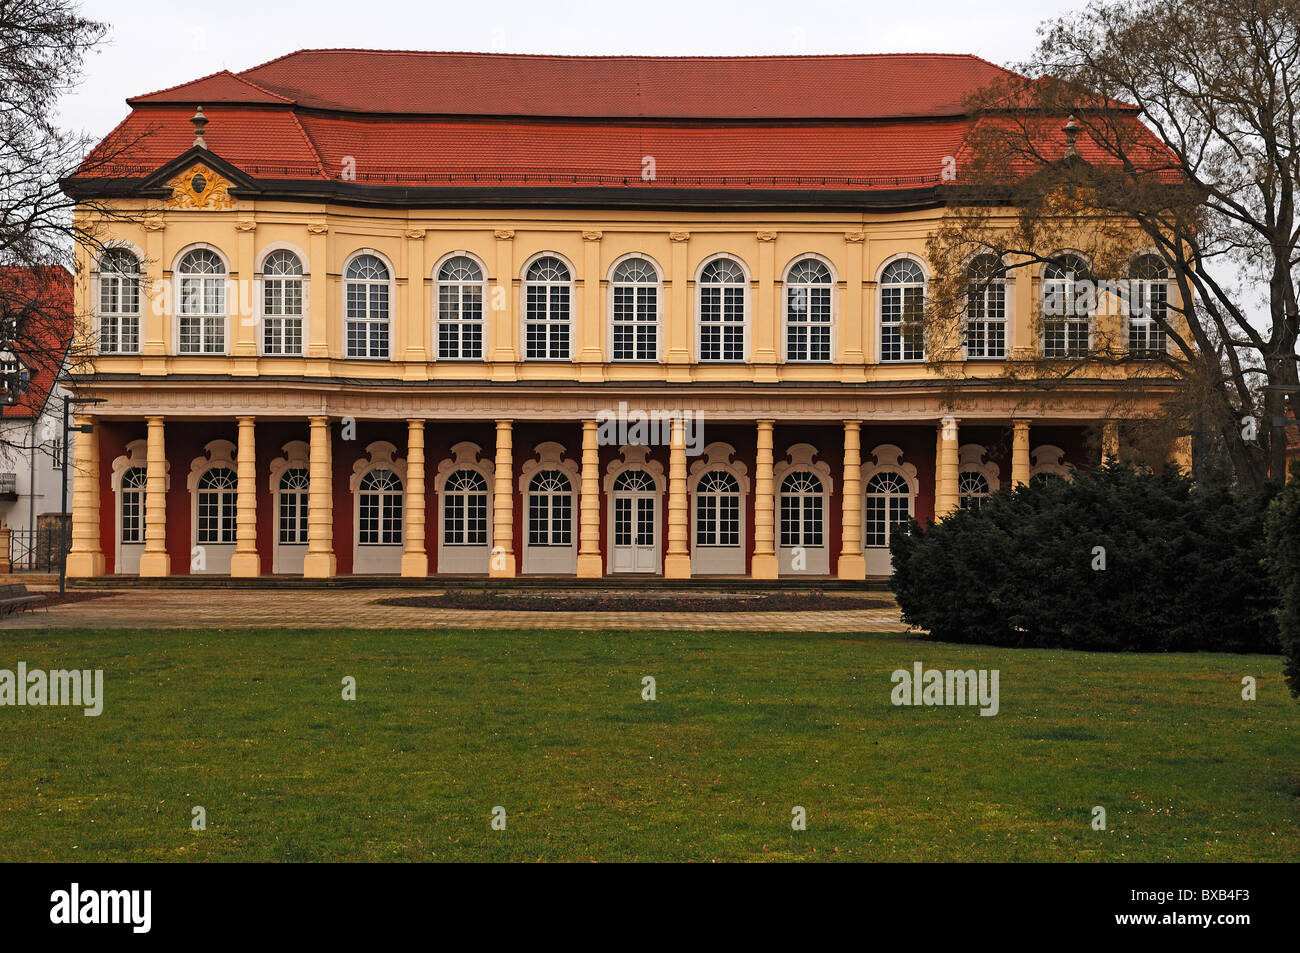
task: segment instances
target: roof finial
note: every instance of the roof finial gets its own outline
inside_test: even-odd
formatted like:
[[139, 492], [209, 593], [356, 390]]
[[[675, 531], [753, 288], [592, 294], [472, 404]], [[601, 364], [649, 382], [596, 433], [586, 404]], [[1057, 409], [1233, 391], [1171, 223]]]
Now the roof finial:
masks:
[[1067, 141], [1064, 156], [1066, 158], [1078, 158], [1079, 155], [1076, 144], [1076, 137], [1079, 130], [1081, 128], [1074, 115], [1070, 114], [1067, 122], [1063, 128]]
[[192, 146], [207, 149], [206, 142], [204, 138], [204, 130], [209, 121], [204, 114], [202, 105], [199, 105], [195, 114], [190, 120], [195, 129], [196, 135]]

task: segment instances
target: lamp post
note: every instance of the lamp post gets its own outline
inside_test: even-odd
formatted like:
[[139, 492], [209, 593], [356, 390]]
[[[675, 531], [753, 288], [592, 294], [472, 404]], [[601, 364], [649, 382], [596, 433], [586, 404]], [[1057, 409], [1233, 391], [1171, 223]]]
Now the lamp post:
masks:
[[[62, 439], [61, 450], [62, 456], [61, 483], [60, 533], [59, 537], [60, 569], [59, 590], [61, 599], [66, 593], [67, 528], [68, 526], [68, 499], [67, 472], [69, 468], [70, 456], [69, 436], [70, 430], [70, 405], [75, 404], [98, 404], [104, 402], [105, 398], [90, 398], [65, 395], [62, 398]], [[76, 427], [77, 433], [92, 433], [94, 425], [87, 424]]]

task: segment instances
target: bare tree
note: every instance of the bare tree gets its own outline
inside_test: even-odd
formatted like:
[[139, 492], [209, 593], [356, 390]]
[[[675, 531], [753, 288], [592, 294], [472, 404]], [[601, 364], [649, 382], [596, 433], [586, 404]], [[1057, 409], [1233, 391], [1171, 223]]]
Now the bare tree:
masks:
[[51, 380], [65, 363], [84, 364], [90, 354], [71, 346], [72, 305], [65, 271], [74, 269], [76, 245], [97, 246], [104, 222], [124, 218], [124, 213], [105, 205], [74, 221], [75, 201], [61, 188], [61, 180], [77, 171], [84, 176], [107, 168], [136, 146], [138, 139], [91, 151], [95, 141], [87, 135], [61, 129], [54, 114], [60, 98], [81, 82], [83, 57], [101, 41], [108, 27], [81, 16], [73, 0], [0, 0], [0, 337], [14, 358], [3, 371], [13, 387], [21, 378]]
[[[1036, 56], [970, 102], [972, 129], [943, 224], [931, 238], [929, 250], [938, 273], [929, 307], [914, 320], [925, 326], [932, 360], [947, 367], [969, 334], [969, 304], [1008, 275], [1044, 275], [1034, 320], [1038, 346], [1009, 355], [1006, 374], [1044, 388], [1085, 376], [1113, 377], [1132, 393], [1172, 377], [1182, 382], [1161, 420], [1184, 434], [1198, 434], [1200, 452], [1219, 447], [1238, 483], [1252, 487], [1283, 477], [1285, 463], [1284, 394], [1297, 383], [1297, 223], [1300, 0], [1118, 0], [1044, 24]], [[1071, 333], [1102, 303], [1141, 318], [1150, 333], [1124, 335], [1120, 321], [1093, 322], [1091, 340]], [[1163, 272], [1167, 306], [1148, 279]]]

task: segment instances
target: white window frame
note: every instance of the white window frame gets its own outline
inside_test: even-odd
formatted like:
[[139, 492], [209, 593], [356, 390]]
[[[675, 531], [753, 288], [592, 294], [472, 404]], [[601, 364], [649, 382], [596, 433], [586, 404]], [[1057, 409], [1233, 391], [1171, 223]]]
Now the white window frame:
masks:
[[[147, 470], [147, 439], [138, 439], [128, 443], [123, 454], [114, 459], [111, 468], [114, 497], [114, 553], [113, 574], [138, 575], [140, 557], [144, 553], [147, 527], [147, 489], [142, 493], [141, 506], [142, 535], [139, 541], [127, 543], [122, 541], [122, 481], [127, 471], [138, 468]], [[170, 461], [164, 468], [164, 491], [170, 491]]]
[[[341, 271], [341, 349], [343, 357], [348, 360], [383, 361], [393, 360], [395, 328], [394, 312], [396, 305], [396, 272], [391, 261], [384, 254], [373, 248], [361, 248], [350, 253], [344, 261]], [[355, 320], [367, 326], [382, 323], [369, 317], [370, 291], [366, 292], [367, 308], [367, 317], [360, 319], [351, 319], [348, 314], [349, 298], [349, 285], [363, 283], [367, 289], [383, 285], [387, 287], [386, 329], [386, 353], [382, 355], [369, 355], [369, 333], [366, 334], [366, 355], [357, 355], [350, 353], [348, 324]], [[348, 272], [354, 262], [364, 256], [373, 256], [385, 267], [388, 276], [386, 282], [379, 279], [348, 279]]]
[[[142, 352], [143, 320], [143, 301], [145, 293], [144, 257], [136, 246], [123, 242], [115, 242], [107, 245], [97, 259], [94, 274], [94, 327], [97, 353], [107, 356], [118, 355], [137, 355]], [[136, 268], [134, 275], [115, 271], [105, 271], [104, 258], [125, 253], [134, 259]], [[104, 281], [115, 282], [118, 286], [117, 300], [120, 306], [115, 310], [107, 311], [103, 309]], [[121, 285], [131, 280], [135, 281], [135, 311], [121, 310]], [[115, 322], [118, 346], [109, 350], [103, 347], [103, 327], [106, 319]], [[134, 348], [121, 347], [123, 325], [128, 321], [134, 321]]]
[[[1037, 306], [1041, 316], [1039, 340], [1040, 355], [1049, 359], [1082, 359], [1093, 352], [1097, 310], [1099, 306], [1092, 261], [1082, 253], [1071, 249], [1064, 249], [1052, 255], [1050, 261], [1044, 263], [1039, 271], [1040, 285]], [[1081, 354], [1072, 351], [1068, 345], [1072, 327], [1081, 323], [1076, 307], [1080, 299], [1076, 289], [1080, 281], [1092, 283], [1093, 287], [1092, 307], [1086, 313], [1087, 342], [1085, 351]], [[1068, 314], [1052, 315], [1047, 314], [1047, 304], [1049, 284], [1062, 282], [1067, 301], [1074, 302]], [[1047, 347], [1048, 323], [1060, 323], [1064, 324], [1065, 348], [1063, 353], [1049, 355]], [[1076, 269], [1067, 279], [1048, 278], [1049, 269], [1060, 266], [1066, 258], [1073, 258], [1082, 264], [1084, 273], [1081, 279]]]
[[[790, 261], [783, 272], [783, 277], [778, 290], [779, 305], [781, 316], [781, 347], [782, 359], [785, 363], [822, 365], [834, 363], [838, 352], [838, 312], [839, 284], [837, 272], [832, 262], [820, 254], [804, 253]], [[795, 359], [789, 355], [790, 334], [792, 327], [789, 291], [794, 287], [815, 288], [824, 287], [828, 289], [829, 302], [828, 327], [828, 355], [824, 360], [808, 358]], [[816, 261], [826, 268], [830, 279], [825, 285], [802, 282], [796, 283], [791, 280], [791, 274], [795, 267], [808, 260]], [[811, 322], [811, 308], [809, 308], [809, 321], [799, 324], [809, 336], [809, 351], [811, 352], [811, 328], [820, 322]]]
[[[1013, 307], [1014, 293], [1014, 283], [1005, 270], [1005, 266], [991, 251], [982, 251], [970, 257], [966, 264], [966, 294], [962, 317], [962, 351], [964, 361], [1005, 361], [1010, 359], [1012, 330], [1014, 323]], [[1001, 277], [991, 280], [983, 290], [985, 310], [987, 307], [987, 296], [994, 289], [999, 289], [1002, 297], [1002, 318], [992, 319], [986, 316], [976, 319], [986, 326], [985, 339], [985, 354], [972, 354], [970, 347], [970, 290], [975, 281], [970, 273], [976, 263], [984, 259], [993, 259], [1004, 270]], [[987, 327], [991, 324], [1001, 324], [1002, 354], [990, 356], [987, 352]]]
[[[228, 356], [231, 348], [230, 317], [230, 294], [233, 277], [228, 258], [218, 247], [205, 243], [195, 243], [182, 248], [173, 259], [172, 283], [175, 305], [173, 312], [174, 353], [178, 356], [193, 357]], [[206, 250], [215, 255], [222, 265], [222, 275], [188, 275], [180, 269], [190, 254]], [[200, 298], [204, 305], [200, 311], [188, 311], [183, 290], [186, 278], [197, 278], [202, 282]], [[184, 350], [181, 333], [185, 318], [198, 318], [200, 346], [198, 350]], [[207, 283], [220, 280], [222, 308], [218, 311], [206, 311]], [[223, 345], [218, 349], [205, 349], [209, 325], [219, 326]]]
[[[478, 444], [464, 440], [450, 447], [452, 456], [440, 462], [434, 481], [434, 489], [438, 499], [437, 568], [438, 574], [455, 573], [470, 573], [485, 574], [489, 572], [491, 552], [494, 542], [494, 463]], [[445, 542], [447, 480], [460, 471], [474, 471], [484, 478], [487, 486], [487, 537], [485, 544], [458, 544]]]
[[[695, 306], [696, 324], [695, 343], [697, 363], [708, 365], [718, 364], [729, 365], [749, 363], [752, 343], [752, 279], [748, 266], [739, 256], [729, 253], [716, 253], [703, 259], [695, 272]], [[741, 330], [741, 358], [704, 358], [703, 351], [705, 323], [703, 319], [704, 307], [704, 287], [721, 287], [724, 291], [718, 306], [725, 312], [725, 289], [736, 287], [736, 282], [718, 283], [705, 283], [702, 278], [705, 271], [712, 263], [725, 259], [738, 266], [742, 275], [742, 314], [740, 322], [722, 321], [712, 323], [721, 329], [738, 323]], [[721, 336], [719, 342], [719, 352], [723, 351]]]
[[[773, 510], [774, 544], [778, 561], [778, 575], [827, 575], [830, 571], [830, 558], [831, 500], [833, 485], [829, 463], [816, 459], [820, 452], [812, 444], [798, 443], [789, 447], [784, 456], [773, 466]], [[802, 542], [789, 546], [782, 543], [781, 516], [785, 496], [781, 490], [787, 476], [796, 472], [805, 472], [820, 480], [822, 485], [821, 504], [822, 542], [820, 546], [804, 546]], [[804, 549], [805, 556], [804, 569], [794, 568], [794, 549]], [[800, 521], [802, 527], [802, 507]]]
[[[434, 361], [465, 362], [482, 362], [486, 360], [489, 349], [489, 335], [491, 306], [489, 289], [490, 277], [488, 269], [482, 259], [468, 251], [461, 249], [446, 254], [436, 262], [431, 272], [433, 291], [431, 304], [432, 312], [432, 351]], [[458, 258], [464, 258], [478, 268], [481, 278], [478, 282], [465, 280], [445, 281], [440, 278], [442, 269]], [[454, 324], [458, 328], [457, 339], [459, 355], [455, 356], [443, 356], [441, 348], [441, 334], [444, 324]], [[464, 290], [478, 287], [480, 298], [480, 315], [476, 321], [464, 319]], [[442, 310], [442, 295], [444, 288], [457, 288], [457, 315], [454, 321], [445, 321]], [[464, 355], [464, 330], [466, 326], [476, 324], [479, 332], [480, 352], [475, 356]]]
[[[191, 553], [202, 547], [203, 552], [202, 569], [191, 568], [191, 573], [226, 575], [230, 574], [230, 562], [237, 545], [238, 535], [238, 469], [235, 443], [224, 439], [215, 439], [204, 445], [204, 453], [192, 459], [186, 486], [190, 495], [190, 535]], [[214, 542], [199, 541], [199, 510], [200, 492], [199, 483], [208, 472], [219, 468], [229, 470], [235, 477], [233, 490], [235, 509], [235, 536], [228, 541], [220, 539]], [[218, 520], [223, 520], [222, 503], [219, 498]]]
[[[277, 357], [300, 357], [305, 355], [310, 331], [310, 274], [307, 257], [299, 248], [291, 244], [281, 242], [269, 245], [261, 251], [254, 277], [257, 301], [256, 306], [259, 317], [258, 338], [258, 352], [260, 356]], [[266, 284], [267, 280], [278, 282], [296, 282], [299, 288], [300, 312], [296, 315], [268, 315], [266, 309]], [[267, 336], [268, 322], [274, 320], [286, 322], [295, 318], [299, 325], [300, 347], [295, 351], [272, 351], [267, 348]], [[267, 261], [278, 252], [291, 254], [297, 259], [301, 272], [299, 276], [268, 276], [265, 272]], [[283, 327], [280, 335], [283, 342], [285, 336]]]
[[[407, 464], [405, 459], [397, 457], [397, 449], [394, 444], [384, 441], [377, 441], [367, 445], [364, 455], [354, 462], [349, 487], [352, 494], [353, 519], [352, 538], [354, 555], [353, 574], [383, 574], [400, 573], [402, 556], [405, 550], [409, 484], [407, 478]], [[381, 503], [380, 518], [381, 542], [362, 544], [360, 519], [361, 485], [366, 476], [374, 470], [387, 470], [393, 473], [401, 485], [402, 516], [399, 525], [399, 540], [394, 542], [382, 542], [383, 508]]]
[[[603, 482], [603, 488], [607, 502], [606, 525], [606, 564], [608, 573], [645, 574], [662, 573], [663, 543], [667, 532], [664, 503], [667, 486], [662, 463], [649, 459], [649, 450], [646, 446], [633, 444], [619, 447], [619, 456], [610, 461]], [[631, 471], [645, 473], [653, 485], [653, 565], [645, 570], [615, 569], [616, 498], [616, 484], [620, 476]], [[637, 496], [644, 495], [644, 491], [631, 491], [630, 495]]]
[[904, 461], [902, 448], [892, 444], [885, 444], [875, 447], [863, 462], [860, 475], [862, 544], [868, 576], [889, 575], [892, 570], [892, 560], [888, 544], [892, 536], [893, 525], [889, 520], [889, 511], [886, 507], [886, 546], [877, 546], [868, 544], [867, 499], [872, 478], [881, 473], [896, 473], [908, 489], [907, 512], [910, 517], [915, 517], [915, 508], [920, 486], [915, 465]]
[[987, 482], [989, 496], [1000, 489], [1000, 474], [998, 464], [990, 459], [984, 445], [966, 444], [959, 447], [958, 486], [958, 502], [961, 507], [966, 508], [966, 500], [970, 498], [969, 494], [963, 495], [961, 491], [961, 478], [963, 474], [971, 473], [978, 474]]
[[883, 262], [876, 273], [876, 304], [877, 314], [875, 342], [876, 346], [877, 364], [915, 364], [924, 363], [926, 356], [927, 342], [923, 339], [921, 343], [921, 353], [919, 357], [901, 357], [904, 345], [901, 333], [901, 316], [899, 321], [900, 331], [900, 358], [886, 358], [884, 348], [885, 326], [884, 311], [885, 293], [887, 288], [900, 288], [900, 310], [905, 304], [907, 290], [917, 286], [917, 282], [886, 283], [884, 279], [887, 272], [892, 266], [901, 261], [910, 261], [919, 267], [922, 277], [920, 284], [922, 307], [928, 305], [928, 291], [931, 278], [930, 271], [923, 259], [910, 253], [900, 253], [890, 257]]
[[[520, 271], [519, 330], [519, 353], [521, 361], [561, 363], [573, 361], [576, 325], [575, 312], [577, 301], [575, 276], [577, 272], [573, 264], [566, 256], [554, 251], [543, 251], [528, 257]], [[546, 288], [546, 317], [540, 322], [546, 329], [546, 357], [533, 357], [528, 354], [528, 333], [530, 322], [528, 312], [529, 290], [535, 287]], [[529, 280], [528, 273], [543, 258], [553, 258], [564, 266], [568, 273], [568, 281], [539, 281]], [[553, 289], [567, 289], [567, 315], [563, 322], [550, 319], [550, 311]], [[566, 327], [567, 352], [562, 356], [550, 357], [552, 328], [562, 325]]]
[[[691, 466], [687, 483], [692, 575], [745, 575], [748, 550], [747, 532], [750, 486], [746, 464], [739, 460], [735, 448], [726, 442], [715, 442], [706, 446], [698, 459]], [[698, 544], [698, 501], [699, 485], [705, 476], [714, 471], [723, 471], [735, 480], [739, 488], [738, 514], [739, 526], [739, 541], [737, 546], [703, 545]]]
[[[1124, 301], [1124, 347], [1126, 352], [1136, 358], [1152, 359], [1159, 353], [1168, 354], [1171, 344], [1168, 332], [1153, 318], [1136, 318], [1146, 325], [1145, 335], [1149, 341], [1153, 334], [1160, 334], [1164, 339], [1164, 348], [1147, 348], [1136, 352], [1132, 346], [1135, 297], [1139, 296], [1144, 301], [1150, 300], [1152, 288], [1157, 285], [1164, 285], [1165, 309], [1165, 320], [1168, 324], [1177, 292], [1172, 276], [1172, 270], [1167, 262], [1153, 249], [1145, 249], [1132, 256], [1129, 265], [1129, 292]], [[1165, 271], [1164, 279], [1141, 277], [1135, 274], [1139, 265], [1147, 259], [1153, 259], [1159, 262]]]
[[[291, 470], [307, 469], [310, 485], [310, 454], [308, 441], [297, 440], [285, 443], [282, 448], [283, 455], [273, 460], [270, 465], [268, 486], [272, 507], [272, 529], [273, 535], [272, 558], [272, 572], [278, 574], [302, 574], [309, 539], [291, 543], [280, 541], [280, 525], [282, 508], [281, 483], [284, 474]], [[308, 489], [308, 513], [310, 506], [310, 489]], [[309, 538], [310, 524], [309, 520], [307, 532]]]
[[[576, 575], [576, 559], [580, 538], [580, 468], [576, 462], [566, 457], [564, 445], [546, 440], [535, 447], [536, 458], [523, 463], [517, 485], [523, 504], [521, 513], [523, 557], [522, 572], [526, 574], [546, 573], [551, 574]], [[533, 545], [530, 541], [530, 485], [535, 475], [547, 470], [558, 470], [568, 479], [570, 487], [570, 545]]]
[[[626, 364], [662, 362], [664, 350], [664, 287], [663, 270], [652, 256], [635, 252], [620, 256], [612, 262], [607, 273], [606, 311], [607, 315], [607, 344], [610, 363]], [[652, 288], [655, 295], [655, 304], [653, 324], [655, 339], [654, 357], [649, 358], [619, 358], [616, 354], [616, 327], [621, 326], [616, 321], [615, 302], [619, 288]], [[624, 264], [633, 260], [642, 261], [652, 269], [655, 275], [655, 281], [640, 283], [617, 281], [615, 275]], [[634, 347], [635, 343], [635, 328], [650, 323], [635, 319], [630, 323], [634, 330]], [[634, 315], [639, 309], [634, 303]]]

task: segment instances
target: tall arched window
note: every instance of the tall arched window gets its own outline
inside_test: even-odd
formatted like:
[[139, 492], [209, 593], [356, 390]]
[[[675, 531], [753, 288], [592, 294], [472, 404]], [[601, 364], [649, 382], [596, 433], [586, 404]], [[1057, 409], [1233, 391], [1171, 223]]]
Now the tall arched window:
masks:
[[1132, 269], [1128, 313], [1128, 328], [1129, 352], [1136, 357], [1155, 357], [1167, 353], [1167, 336], [1165, 328], [1169, 313], [1169, 269], [1157, 255], [1143, 255], [1135, 262]]
[[617, 265], [612, 276], [612, 341], [613, 361], [653, 361], [658, 359], [658, 329], [659, 307], [658, 296], [659, 274], [650, 262], [642, 258], [630, 258]]
[[279, 543], [284, 544], [303, 544], [308, 542], [308, 535], [309, 474], [307, 468], [295, 467], [284, 471], [280, 479], [278, 489], [278, 523]]
[[1087, 353], [1090, 347], [1091, 316], [1095, 306], [1095, 293], [1087, 264], [1077, 255], [1063, 255], [1046, 265], [1043, 274], [1043, 352], [1045, 357], [1059, 358], [1080, 356]]
[[969, 264], [965, 324], [966, 356], [972, 359], [998, 359], [1006, 357], [1007, 325], [1005, 270], [995, 255], [978, 256]]
[[557, 257], [545, 256], [536, 260], [528, 267], [525, 278], [525, 358], [531, 360], [568, 360], [570, 355], [571, 293], [571, 275], [567, 266]]
[[911, 514], [912, 499], [908, 484], [901, 474], [891, 471], [883, 471], [871, 477], [866, 489], [866, 500], [864, 544], [869, 547], [888, 548], [893, 530], [900, 525], [906, 523]]
[[291, 251], [281, 249], [270, 252], [262, 266], [263, 349], [265, 355], [301, 355], [303, 350], [304, 272], [301, 260]]
[[958, 494], [960, 506], [967, 509], [978, 509], [991, 494], [991, 489], [988, 479], [981, 473], [971, 470], [960, 472], [958, 479]]
[[449, 545], [482, 545], [488, 542], [488, 485], [483, 475], [476, 470], [458, 470], [447, 478], [443, 492], [443, 542]]
[[390, 274], [388, 268], [378, 257], [368, 254], [356, 255], [348, 264], [345, 272], [346, 322], [346, 355], [351, 358], [370, 358], [385, 359], [389, 357], [390, 316]]
[[456, 256], [443, 263], [437, 273], [437, 323], [438, 359], [443, 360], [482, 360], [484, 351], [484, 278], [482, 270], [476, 262], [465, 256]]
[[358, 541], [360, 545], [390, 545], [403, 543], [403, 487], [401, 481], [393, 471], [382, 468], [376, 468], [367, 472], [361, 479], [358, 492]]
[[823, 511], [824, 494], [821, 480], [811, 472], [795, 471], [787, 475], [782, 482], [780, 490], [780, 543], [781, 547], [812, 546], [819, 547], [823, 545], [824, 524]]
[[572, 542], [572, 516], [573, 496], [572, 485], [565, 474], [557, 470], [541, 470], [535, 474], [530, 482], [528, 492], [528, 520], [529, 542], [530, 546], [570, 546]]
[[98, 325], [99, 329], [98, 349], [101, 354], [132, 354], [140, 351], [140, 262], [132, 252], [122, 248], [112, 248], [105, 252], [99, 263]]
[[126, 471], [121, 478], [119, 502], [120, 502], [120, 539], [122, 543], [135, 544], [144, 542], [144, 504], [146, 488], [146, 469], [142, 467], [135, 467]]
[[924, 359], [924, 330], [922, 322], [925, 303], [925, 277], [921, 267], [912, 259], [899, 259], [890, 263], [884, 270], [880, 278], [881, 322], [881, 360], [885, 362], [919, 361]]
[[746, 286], [744, 271], [736, 261], [728, 258], [716, 258], [708, 263], [701, 272], [699, 282], [699, 360], [703, 362], [741, 362], [745, 360]]
[[218, 545], [235, 543], [237, 538], [237, 478], [234, 470], [224, 466], [213, 466], [202, 473], [197, 481], [196, 544]]
[[735, 477], [726, 471], [715, 470], [705, 473], [699, 480], [696, 491], [696, 545], [703, 547], [725, 546], [732, 547], [740, 545], [740, 487]]
[[830, 271], [825, 264], [814, 258], [805, 258], [792, 265], [787, 274], [785, 285], [786, 323], [786, 359], [790, 361], [811, 362], [827, 362], [831, 359], [832, 298], [833, 281]]
[[179, 277], [179, 352], [183, 354], [220, 354], [225, 352], [226, 306], [226, 268], [220, 256], [208, 249], [194, 249], [182, 258], [177, 269]]

